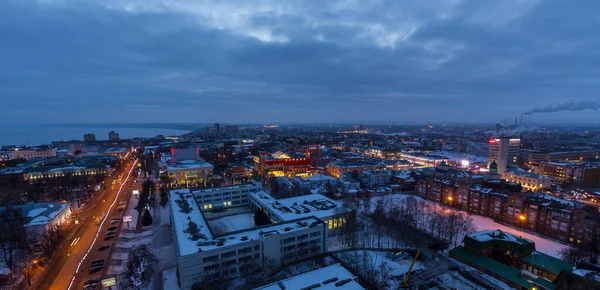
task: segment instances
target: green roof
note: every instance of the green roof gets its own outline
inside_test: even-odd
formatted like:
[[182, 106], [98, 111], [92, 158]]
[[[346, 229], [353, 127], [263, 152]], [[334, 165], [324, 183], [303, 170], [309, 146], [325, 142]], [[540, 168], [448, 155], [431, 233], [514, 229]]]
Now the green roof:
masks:
[[526, 256], [521, 258], [522, 261], [543, 269], [549, 271], [558, 275], [561, 271], [565, 271], [572, 272], [573, 268], [572, 265], [561, 260], [545, 254], [535, 251]]
[[520, 270], [511, 267], [494, 260], [485, 256], [474, 253], [461, 246], [455, 248], [450, 251], [450, 255], [458, 257], [466, 261], [471, 264], [484, 269], [489, 272], [493, 273], [507, 280], [511, 281], [528, 289], [531, 289], [533, 285], [528, 281], [520, 277]]
[[557, 286], [553, 283], [543, 278], [539, 277], [535, 280], [534, 279], [534, 284], [539, 286], [545, 289], [552, 290], [554, 290], [556, 287]]

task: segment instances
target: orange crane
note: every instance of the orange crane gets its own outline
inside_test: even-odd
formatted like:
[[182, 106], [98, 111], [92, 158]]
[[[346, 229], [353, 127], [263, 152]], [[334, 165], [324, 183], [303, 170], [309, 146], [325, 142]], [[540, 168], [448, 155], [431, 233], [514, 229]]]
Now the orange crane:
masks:
[[412, 262], [408, 272], [406, 274], [405, 278], [401, 284], [400, 283], [398, 288], [408, 288], [410, 287], [408, 283], [411, 272], [414, 265], [417, 260], [419, 255], [421, 251], [419, 248]]

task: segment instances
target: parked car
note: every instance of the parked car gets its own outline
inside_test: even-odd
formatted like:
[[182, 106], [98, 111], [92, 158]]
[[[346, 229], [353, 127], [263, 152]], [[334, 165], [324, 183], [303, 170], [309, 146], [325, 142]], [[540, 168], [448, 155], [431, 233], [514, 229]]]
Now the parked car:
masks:
[[113, 231], [117, 229], [117, 227], [116, 226], [112, 226], [108, 228], [107, 227], [107, 231]]
[[111, 247], [109, 245], [105, 245], [100, 247], [99, 246], [99, 251], [103, 251], [108, 249]]
[[111, 239], [114, 238], [114, 235], [108, 235], [104, 237], [105, 242], [106, 241]]
[[118, 211], [122, 211], [126, 208], [124, 206], [120, 206], [118, 209]]
[[89, 274], [93, 274], [99, 272], [103, 269], [103, 266], [99, 266], [97, 267], [93, 267], [89, 270]]
[[101, 281], [98, 279], [89, 279], [91, 280], [86, 280], [88, 281], [84, 282], [84, 285], [95, 284], [96, 284]]

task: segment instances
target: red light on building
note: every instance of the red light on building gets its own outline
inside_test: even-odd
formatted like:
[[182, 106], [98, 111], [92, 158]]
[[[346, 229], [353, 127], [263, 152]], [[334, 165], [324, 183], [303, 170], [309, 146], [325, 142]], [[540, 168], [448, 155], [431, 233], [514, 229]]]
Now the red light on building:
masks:
[[489, 142], [489, 144], [497, 144], [498, 142], [494, 139], [490, 139]]

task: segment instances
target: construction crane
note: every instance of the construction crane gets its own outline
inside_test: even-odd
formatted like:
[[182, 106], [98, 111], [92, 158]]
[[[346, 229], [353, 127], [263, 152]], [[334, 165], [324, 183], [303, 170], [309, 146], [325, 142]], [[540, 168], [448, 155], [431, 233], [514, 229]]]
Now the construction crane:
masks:
[[421, 251], [419, 248], [415, 256], [407, 273], [406, 274], [405, 278], [402, 283], [400, 283], [398, 288], [408, 288], [410, 287], [408, 283], [411, 272], [414, 265], [418, 258]]

